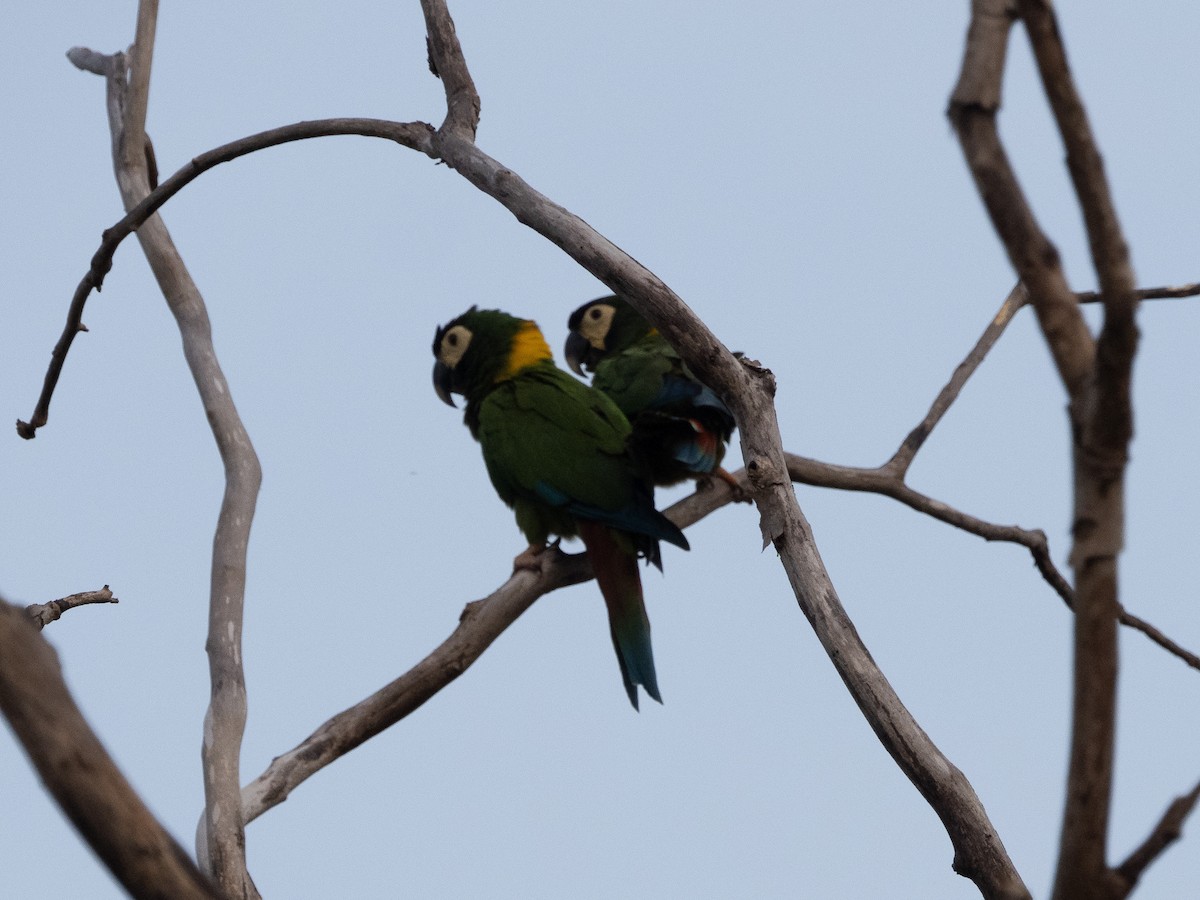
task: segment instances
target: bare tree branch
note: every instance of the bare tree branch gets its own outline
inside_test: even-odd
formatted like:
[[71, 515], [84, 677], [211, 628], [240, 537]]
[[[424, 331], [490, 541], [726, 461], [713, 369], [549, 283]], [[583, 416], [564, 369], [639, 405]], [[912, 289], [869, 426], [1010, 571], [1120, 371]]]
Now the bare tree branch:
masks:
[[26, 611], [0, 600], [0, 706], [46, 787], [85, 840], [132, 897], [159, 900], [217, 900], [219, 894], [145, 806], [87, 724], [64, 683], [55, 652], [40, 635]]
[[[615, 292], [626, 296], [661, 332], [701, 380], [716, 391], [735, 415], [765, 544], [774, 544], [799, 604], [857, 704], [889, 753], [941, 818], [955, 849], [954, 870], [976, 882], [987, 895], [997, 897], [1029, 897], [1028, 893], [968, 780], [937, 748], [901, 702], [863, 644], [841, 604], [821, 560], [787, 474], [773, 401], [774, 380], [769, 371], [743, 366], [679, 298], [662, 281], [580, 219], [529, 186], [521, 178], [455, 134], [436, 134], [434, 140], [439, 156], [472, 183], [504, 205], [517, 219], [548, 239]], [[439, 71], [445, 68], [435, 49], [435, 62]]]
[[59, 619], [67, 611], [83, 605], [105, 603], [119, 603], [118, 598], [114, 597], [108, 585], [104, 585], [101, 590], [77, 593], [51, 601], [46, 604], [33, 604], [26, 607], [25, 612], [40, 630], [50, 623]]
[[1182, 836], [1182, 825], [1194, 809], [1200, 797], [1200, 783], [1188, 793], [1176, 798], [1168, 807], [1148, 838], [1121, 864], [1117, 867], [1116, 872], [1126, 884], [1126, 894], [1131, 892], [1146, 869], [1168, 847]]
[[285, 800], [293, 789], [324, 767], [413, 712], [460, 675], [537, 599], [552, 590], [592, 578], [590, 566], [583, 554], [568, 555], [555, 548], [541, 554], [542, 568], [538, 573], [520, 569], [487, 598], [468, 604], [452, 634], [417, 665], [361, 702], [329, 719], [294, 749], [272, 760], [268, 768], [242, 790], [242, 816], [247, 823]]
[[[544, 554], [541, 572], [518, 571], [486, 598], [467, 605], [454, 632], [416, 666], [370, 696], [326, 721], [297, 746], [274, 759], [265, 771], [242, 789], [243, 816], [247, 824], [286, 800], [296, 787], [342, 756], [408, 716], [462, 674], [537, 599], [563, 587], [591, 580], [593, 576], [585, 554], [566, 554], [556, 548]], [[908, 501], [917, 493], [906, 488], [898, 497], [893, 494], [894, 476], [886, 483], [875, 470], [853, 470], [787, 454], [789, 473], [795, 481], [821, 487], [858, 490], [885, 494], [925, 512]], [[739, 498], [726, 482], [714, 479], [665, 510], [665, 515], [683, 529]], [[948, 522], [987, 539], [1041, 545], [1051, 571], [1065, 584], [1051, 564], [1043, 533], [1010, 526], [996, 526], [964, 515], [961, 526], [953, 514]], [[1198, 669], [1200, 658], [1175, 645], [1146, 623], [1136, 620], [1127, 624], [1146, 630], [1151, 637]], [[744, 489], [748, 484], [745, 468], [732, 475]], [[937, 501], [925, 498], [929, 504], [957, 513]], [[1066, 585], [1068, 606], [1073, 604], [1074, 594]], [[858, 475], [876, 476], [874, 480], [860, 479]]]
[[1095, 353], [1094, 372], [1082, 397], [1071, 395], [1076, 407], [1075, 502], [1071, 558], [1076, 584], [1073, 726], [1066, 806], [1054, 894], [1060, 900], [1123, 895], [1107, 865], [1107, 842], [1113, 774], [1118, 662], [1118, 558], [1124, 543], [1124, 477], [1133, 430], [1131, 373], [1138, 342], [1134, 274], [1099, 151], [1072, 76], [1054, 10], [1046, 0], [1019, 0], [1019, 9], [1029, 35], [1045, 91], [1067, 152], [1067, 163], [1082, 212], [1106, 315]]
[[[304, 139], [337, 135], [354, 135], [386, 139], [430, 155], [432, 127], [424, 123], [402, 123], [366, 118], [340, 118], [296, 123], [246, 137], [215, 148], [194, 158], [130, 209], [122, 219], [104, 231], [101, 243], [74, 293], [63, 332], [53, 351], [41, 393], [30, 420], [17, 422], [17, 433], [27, 440], [35, 437], [38, 429], [47, 423], [50, 403], [72, 342], [78, 333], [85, 330], [81, 321], [85, 305], [93, 290], [100, 291], [118, 247], [173, 196], [201, 174], [218, 165], [262, 149]], [[117, 56], [105, 56], [84, 48], [72, 48], [67, 57], [78, 67], [107, 77]]]
[[[988, 896], [1028, 896], [966, 779], [944, 758], [899, 702], [856, 634], [833, 590], [790, 486], [790, 470], [797, 460], [783, 456], [772, 401], [774, 381], [766, 369], [740, 365], [667, 286], [572, 214], [553, 203], [472, 144], [480, 105], [444, 3], [424, 0], [431, 58], [447, 89], [448, 116], [436, 134], [424, 123], [377, 123], [371, 136], [384, 136], [444, 161], [509, 209], [519, 219], [555, 243], [614, 290], [627, 295], [654, 322], [702, 378], [720, 392], [737, 415], [765, 542], [774, 542], [802, 608], [882, 742], [943, 819], [956, 849], [955, 868], [977, 881]], [[1026, 252], [1017, 268], [1030, 285], [1032, 300], [1068, 389], [1079, 387], [1089, 365], [1080, 355], [1079, 330], [1091, 342], [1062, 276], [1053, 247], [1041, 234], [1018, 193], [1015, 205], [1003, 177], [1007, 165], [997, 137], [992, 147], [984, 133], [976, 176], [979, 183], [997, 182], [994, 151], [999, 151], [999, 187], [992, 191], [999, 213], [1011, 214], [1007, 229], [1022, 239], [1032, 237], [1035, 252]], [[902, 480], [916, 452], [1003, 328], [1000, 323], [991, 337], [987, 333], [933, 407], [885, 467], [892, 467], [890, 485], [880, 476], [874, 489], [979, 534], [997, 529], [1030, 548], [1043, 573], [1060, 594], [1069, 587], [1053, 567], [1041, 533], [983, 523], [909, 489]], [[955, 112], [960, 134], [971, 130], [968, 120], [981, 110], [993, 120], [999, 97], [999, 78], [1012, 11], [1010, 4], [976, 1], [977, 9], [1001, 10], [988, 27], [1003, 34], [1001, 41], [972, 38], [996, 70], [972, 81], [965, 61], [960, 90], [981, 85], [982, 96], [994, 89], [994, 105], [967, 99]], [[130, 209], [124, 228], [134, 228], [199, 172], [196, 159], [151, 196], [141, 193], [146, 210]], [[341, 130], [318, 132], [323, 123], [304, 123], [271, 132], [269, 142], [239, 147], [234, 155], [204, 161], [210, 166], [271, 144], [322, 133], [361, 133], [362, 120], [337, 120], [359, 123]], [[80, 289], [84, 296], [101, 283], [121, 234], [106, 251], [103, 245]], [[428, 688], [429, 672], [409, 680], [401, 707]], [[43, 422], [53, 385], [48, 374], [44, 402], [25, 429], [30, 437]], [[289, 786], [260, 789], [261, 796], [286, 796]], [[327, 724], [309, 740], [320, 743], [332, 739]], [[1001, 308], [1008, 321], [1021, 303], [1014, 303]]]
[[444, 3], [422, 0], [421, 4], [426, 23], [431, 71], [443, 82], [447, 103], [447, 114], [439, 131], [473, 141], [478, 127], [481, 104], [458, 40], [454, 24]]
[[1120, 623], [1143, 633], [1151, 640], [1170, 653], [1178, 657], [1191, 667], [1200, 670], [1200, 656], [1185, 649], [1169, 638], [1158, 629], [1149, 623], [1131, 614], [1122, 607], [1119, 616]]
[[[1133, 423], [1129, 378], [1137, 344], [1133, 272], [1097, 147], [1069, 69], [1055, 13], [1047, 0], [975, 0], [961, 75], [950, 102], [950, 114], [984, 205], [1019, 277], [1026, 286], [1070, 401], [1074, 474], [1073, 548], [1070, 556], [1076, 584], [1073, 724], [1066, 804], [1054, 894], [1057, 899], [1123, 897], [1128, 889], [1105, 862], [1112, 785], [1118, 642], [1117, 556], [1122, 548], [1124, 520], [1123, 481]], [[1067, 151], [1068, 165], [1083, 214], [1106, 317], [1098, 344], [1086, 328], [1077, 300], [1069, 291], [1055, 247], [1040, 230], [1005, 155], [995, 124], [1007, 38], [1016, 12], [1025, 22], [1046, 94]]]
[[1026, 200], [999, 138], [995, 120], [1000, 104], [1000, 87], [1009, 33], [1016, 14], [1014, 0], [972, 0], [972, 14], [960, 76], [952, 95], [948, 112], [981, 197], [1012, 264], [1025, 286], [1061, 377], [1072, 401], [1081, 396], [1092, 367], [1095, 346], [1063, 273], [1057, 249], [1041, 231]]
[[[156, 215], [144, 220], [136, 234], [180, 330], [185, 354], [224, 464], [226, 484], [214, 540], [207, 649], [212, 690], [204, 725], [202, 753], [207, 828], [203, 862], [223, 894], [231, 898], [258, 898], [258, 893], [248, 873], [245, 860], [244, 827], [240, 817], [240, 751], [246, 716], [246, 691], [241, 659], [241, 639], [248, 539], [261, 477], [259, 462], [235, 408], [211, 340], [211, 329], [204, 302], [160, 217]], [[125, 209], [133, 210], [150, 192], [144, 123], [157, 9], [157, 0], [141, 0], [129, 79], [125, 73], [125, 56], [117, 53], [107, 67], [106, 79], [116, 175]]]
[[1028, 294], [1019, 282], [1012, 290], [993, 319], [968, 355], [956, 369], [950, 380], [935, 399], [926, 417], [905, 439], [894, 455], [882, 468], [893, 473], [902, 481], [911, 465], [913, 459], [932, 431], [956, 399], [967, 381], [982, 362], [1020, 308], [1027, 302]]
[[[1136, 299], [1140, 301], [1160, 299], [1174, 299], [1191, 297], [1200, 295], [1200, 283], [1191, 283], [1182, 285], [1139, 289], [1134, 292]], [[1092, 303], [1101, 301], [1101, 295], [1097, 292], [1090, 291], [1086, 292], [1077, 292], [1075, 296], [1080, 303]]]
[[[957, 397], [965, 384], [1000, 337], [1017, 312], [1028, 303], [1028, 293], [1019, 282], [1010, 293], [972, 350], [958, 367], [950, 380], [935, 399], [925, 419], [909, 434], [893, 456], [882, 468], [895, 471], [901, 478], [905, 476], [916, 453]], [[1135, 290], [1134, 295], [1138, 300], [1180, 298], [1200, 295], [1200, 282], [1172, 287], [1158, 287]], [[1079, 303], [1099, 302], [1101, 298], [1097, 292], [1079, 292], [1074, 295]]]

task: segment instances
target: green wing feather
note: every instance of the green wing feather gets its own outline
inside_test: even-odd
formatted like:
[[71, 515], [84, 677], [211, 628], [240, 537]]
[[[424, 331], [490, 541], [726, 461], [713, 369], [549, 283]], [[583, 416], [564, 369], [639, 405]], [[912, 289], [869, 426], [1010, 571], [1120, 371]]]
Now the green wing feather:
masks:
[[630, 425], [611, 401], [552, 366], [536, 366], [497, 386], [481, 404], [479, 438], [488, 472], [500, 498], [517, 509], [519, 525], [531, 543], [544, 542], [550, 532], [568, 537], [577, 534], [571, 516], [544, 501], [546, 487], [563, 493], [579, 503], [604, 509], [619, 509], [632, 500], [633, 478], [624, 448]]
[[635, 344], [621, 352], [602, 359], [596, 366], [592, 386], [611, 398], [629, 419], [654, 405], [662, 389], [664, 376], [679, 375], [685, 370], [682, 361], [666, 341], [655, 333], [644, 337]]

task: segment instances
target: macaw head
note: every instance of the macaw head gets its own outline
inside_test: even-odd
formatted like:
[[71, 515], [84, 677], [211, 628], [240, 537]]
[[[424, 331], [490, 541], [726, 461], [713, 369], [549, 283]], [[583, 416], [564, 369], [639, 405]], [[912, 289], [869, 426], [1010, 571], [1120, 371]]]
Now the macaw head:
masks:
[[433, 345], [434, 358], [433, 381], [436, 394], [448, 405], [455, 406], [452, 394], [457, 393], [470, 400], [481, 398], [494, 385], [512, 377], [528, 366], [551, 359], [550, 350], [535, 322], [519, 318], [498, 310], [480, 310], [474, 306], [436, 331]]
[[564, 350], [566, 361], [572, 370], [582, 376], [584, 366], [593, 371], [598, 363], [610, 354], [626, 349], [649, 333], [653, 328], [622, 296], [612, 295], [588, 302], [573, 312], [568, 321], [570, 332]]

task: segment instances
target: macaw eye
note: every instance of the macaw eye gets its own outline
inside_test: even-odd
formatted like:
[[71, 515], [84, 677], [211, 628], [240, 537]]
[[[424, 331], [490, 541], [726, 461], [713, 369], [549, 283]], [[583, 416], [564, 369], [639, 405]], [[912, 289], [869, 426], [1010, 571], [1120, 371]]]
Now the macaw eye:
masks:
[[592, 307], [589, 311], [588, 315], [592, 320], [596, 321], [600, 319], [603, 314], [601, 308], [597, 307]]
[[438, 357], [441, 362], [450, 368], [454, 368], [466, 352], [472, 337], [472, 332], [462, 324], [451, 327], [443, 336]]

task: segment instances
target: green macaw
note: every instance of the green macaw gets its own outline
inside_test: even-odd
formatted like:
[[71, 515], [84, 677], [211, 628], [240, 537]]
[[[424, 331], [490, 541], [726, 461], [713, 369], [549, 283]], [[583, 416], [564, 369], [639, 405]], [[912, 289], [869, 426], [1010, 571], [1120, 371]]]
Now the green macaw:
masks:
[[584, 376], [584, 365], [593, 372], [592, 386], [609, 396], [632, 423], [631, 452], [644, 461], [655, 484], [664, 486], [716, 474], [741, 492], [735, 478], [719, 466], [735, 426], [734, 417], [714, 392], [697, 380], [670, 344], [621, 296], [605, 296], [585, 304], [572, 313], [568, 322], [570, 333], [565, 346], [565, 358], [573, 371]]
[[625, 447], [631, 425], [607, 396], [575, 379], [554, 364], [550, 350], [536, 324], [499, 311], [471, 309], [437, 330], [433, 344], [435, 389], [442, 400], [453, 407], [452, 392], [466, 397], [464, 422], [480, 445], [488, 473], [500, 498], [515, 511], [517, 523], [531, 547], [514, 562], [517, 567], [533, 567], [549, 536], [581, 537], [608, 609], [611, 635], [627, 695], [636, 710], [638, 706], [637, 684], [661, 704], [637, 561], [640, 555], [661, 569], [660, 539], [688, 550], [688, 541], [677, 527], [653, 507], [653, 487]]

